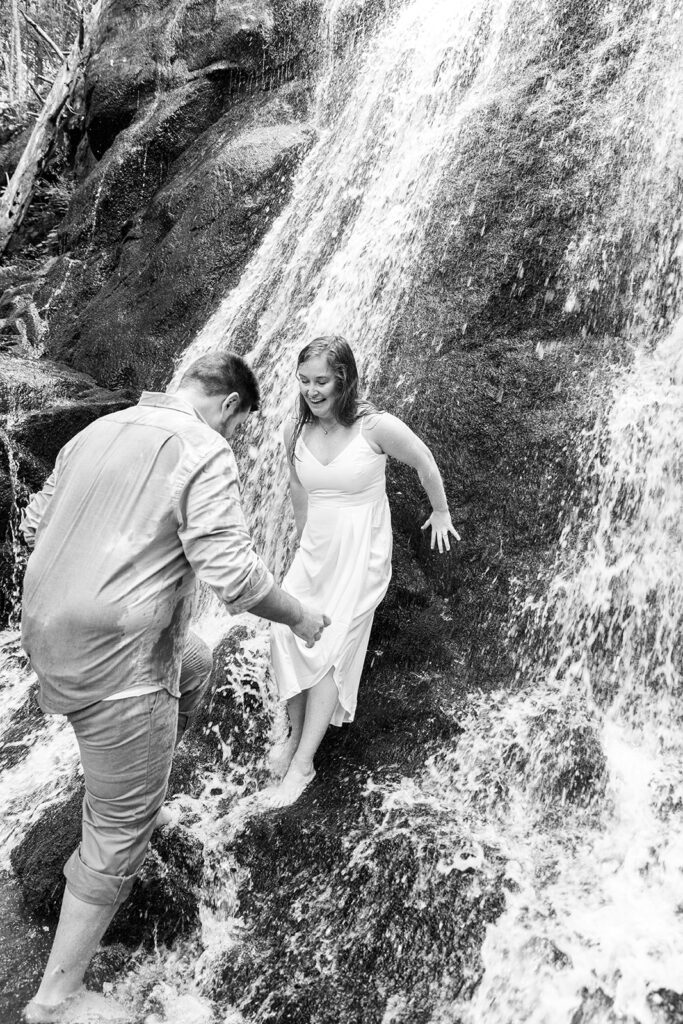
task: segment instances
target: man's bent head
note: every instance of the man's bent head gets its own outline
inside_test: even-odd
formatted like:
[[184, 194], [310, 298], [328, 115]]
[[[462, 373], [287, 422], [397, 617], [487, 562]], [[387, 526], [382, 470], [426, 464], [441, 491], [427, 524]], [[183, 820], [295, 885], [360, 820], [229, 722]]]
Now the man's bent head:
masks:
[[260, 389], [253, 371], [241, 357], [231, 352], [208, 353], [199, 358], [188, 367], [179, 383], [178, 392], [189, 400], [212, 428], [227, 438], [231, 437], [246, 419], [250, 412], [257, 410], [260, 404]]

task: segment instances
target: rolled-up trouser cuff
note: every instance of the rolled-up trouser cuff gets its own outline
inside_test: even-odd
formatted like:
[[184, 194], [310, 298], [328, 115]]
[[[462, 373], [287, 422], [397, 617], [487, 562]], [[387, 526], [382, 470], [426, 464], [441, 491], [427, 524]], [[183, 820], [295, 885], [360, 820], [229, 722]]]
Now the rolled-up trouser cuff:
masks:
[[118, 877], [101, 873], [87, 866], [80, 857], [80, 845], [68, 859], [63, 869], [69, 891], [81, 901], [91, 904], [117, 907], [125, 901], [129, 895], [137, 876], [137, 872], [131, 875]]

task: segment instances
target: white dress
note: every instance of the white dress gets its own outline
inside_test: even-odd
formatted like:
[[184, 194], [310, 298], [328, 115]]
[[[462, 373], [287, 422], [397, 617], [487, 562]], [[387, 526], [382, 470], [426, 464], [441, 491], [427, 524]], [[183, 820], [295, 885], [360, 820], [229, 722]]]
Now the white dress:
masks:
[[319, 462], [300, 435], [295, 448], [295, 464], [298, 478], [308, 495], [307, 520], [294, 559], [281, 587], [312, 609], [326, 614], [333, 620], [313, 648], [309, 648], [285, 626], [273, 623], [271, 636], [272, 665], [280, 697], [283, 701], [317, 684], [331, 669], [340, 695], [331, 722], [337, 726], [354, 719], [359, 684], [375, 609], [386, 594], [391, 575], [392, 529], [385, 485], [386, 455], [375, 453], [364, 435], [362, 418], [358, 432], [327, 466]]

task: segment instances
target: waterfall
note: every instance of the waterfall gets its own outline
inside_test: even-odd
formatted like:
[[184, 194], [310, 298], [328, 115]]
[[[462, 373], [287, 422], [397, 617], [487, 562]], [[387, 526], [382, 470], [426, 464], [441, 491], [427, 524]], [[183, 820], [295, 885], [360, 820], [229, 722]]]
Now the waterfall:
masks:
[[[542, 579], [543, 594], [521, 599], [510, 624], [509, 647], [517, 652], [517, 679], [504, 690], [469, 695], [457, 745], [439, 745], [416, 777], [402, 778], [396, 764], [366, 785], [368, 824], [350, 826], [344, 840], [350, 858], [335, 880], [343, 892], [363, 868], [377, 864], [384, 840], [408, 836], [440, 879], [459, 878], [483, 899], [496, 888], [504, 893], [504, 910], [486, 931], [480, 958], [457, 983], [444, 971], [419, 1019], [439, 1024], [661, 1024], [670, 994], [683, 993], [683, 774], [681, 629], [683, 625], [683, 369], [681, 201], [683, 70], [680, 64], [681, 12], [674, 0], [651, 0], [630, 29], [618, 21], [628, 3], [601, 10], [605, 59], [639, 34], [637, 56], [614, 88], [601, 84], [598, 165], [614, 162], [614, 189], [602, 199], [602, 216], [581, 219], [563, 262], [564, 310], [625, 308], [623, 348], [630, 353], [604, 401], [605, 415], [577, 444], [582, 451], [584, 488], [579, 507], [568, 512], [556, 562]], [[511, 69], [524, 68], [524, 40], [543, 33], [557, 3], [534, 0], [390, 0], [379, 24], [347, 50], [342, 25], [362, 7], [356, 0], [328, 0], [321, 28], [323, 59], [316, 89], [313, 141], [294, 179], [291, 199], [273, 225], [236, 288], [226, 296], [178, 365], [174, 379], [201, 353], [229, 346], [249, 356], [263, 383], [263, 409], [241, 445], [246, 510], [260, 551], [279, 577], [289, 558], [292, 532], [279, 431], [296, 398], [293, 377], [297, 351], [313, 336], [341, 332], [352, 342], [366, 385], [380, 380], [394, 325], [430, 254], [429, 227], [443, 176], [457, 163], [459, 131], [481, 108], [505, 96]], [[245, 942], [236, 891], [245, 867], [225, 843], [245, 825], [234, 805], [263, 767], [258, 756], [234, 769], [226, 743], [223, 758], [191, 804], [194, 832], [206, 841], [207, 866], [200, 937], [145, 959], [116, 983], [115, 995], [138, 1013], [153, 989], [157, 1008], [147, 1021], [209, 1022], [223, 954]], [[29, 826], [72, 785], [78, 771], [75, 742], [63, 721], [31, 713], [32, 679], [12, 631], [0, 641], [4, 733], [0, 814], [1, 865]], [[247, 636], [227, 672], [225, 687], [237, 693], [249, 676], [277, 730], [279, 721], [267, 685], [266, 634], [246, 616]], [[411, 976], [383, 996], [386, 1023], [412, 1021]], [[331, 887], [319, 899], [321, 962], [334, 962], [337, 941], [325, 917], [338, 895]], [[197, 627], [208, 640], [222, 636], [231, 624], [213, 605], [203, 609]], [[542, 85], [545, 103], [559, 91], [558, 76]], [[226, 1024], [244, 1020], [220, 1003]], [[593, 84], [605, 69], [581, 70]], [[444, 902], [444, 921], [457, 911]]]
[[[578, 1021], [631, 1021], [654, 1024], [667, 993], [682, 993], [683, 938], [678, 919], [683, 899], [683, 774], [681, 629], [683, 625], [683, 531], [680, 512], [683, 495], [683, 320], [658, 350], [641, 353], [616, 395], [585, 472], [599, 481], [593, 520], [581, 527], [582, 536], [559, 569], [535, 615], [538, 632], [522, 660], [520, 692], [474, 698], [457, 749], [433, 757], [423, 777], [382, 792], [387, 817], [427, 806], [442, 828], [446, 871], [481, 865], [495, 853], [506, 861], [507, 910], [489, 930], [483, 949], [484, 975], [471, 1001], [443, 1005], [433, 1019], [440, 1022], [566, 1024]], [[544, 649], [557, 652], [549, 665], [539, 655]], [[469, 834], [467, 854], [463, 861], [463, 828]]]
[[[251, 527], [268, 562], [280, 576], [289, 554], [281, 524], [290, 520], [279, 434], [296, 398], [293, 383], [297, 352], [312, 338], [327, 333], [342, 334], [351, 341], [362, 377], [368, 385], [379, 372], [394, 321], [420, 273], [435, 196], [464, 120], [489, 96], [506, 22], [507, 1], [492, 5], [484, 0], [423, 0], [401, 5], [358, 55], [353, 77], [346, 63], [340, 71], [328, 50], [317, 94], [316, 141], [296, 176], [290, 203], [274, 224], [238, 285], [225, 299], [181, 359], [175, 381], [189, 362], [203, 353], [228, 346], [247, 355], [263, 378], [263, 415], [250, 432], [246, 476], [253, 481], [270, 481], [268, 502], [255, 486], [246, 488], [246, 505]], [[322, 36], [334, 48], [335, 23], [352, 4], [336, 0], [328, 5]]]

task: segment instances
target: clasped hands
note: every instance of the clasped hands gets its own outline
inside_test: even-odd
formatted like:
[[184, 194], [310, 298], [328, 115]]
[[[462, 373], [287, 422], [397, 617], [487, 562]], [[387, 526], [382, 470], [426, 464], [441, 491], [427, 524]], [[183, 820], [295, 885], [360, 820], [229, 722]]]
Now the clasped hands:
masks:
[[295, 624], [290, 627], [296, 636], [303, 640], [308, 648], [312, 648], [315, 644], [321, 638], [324, 628], [330, 625], [331, 620], [327, 615], [315, 612], [301, 605], [301, 613], [300, 617]]

